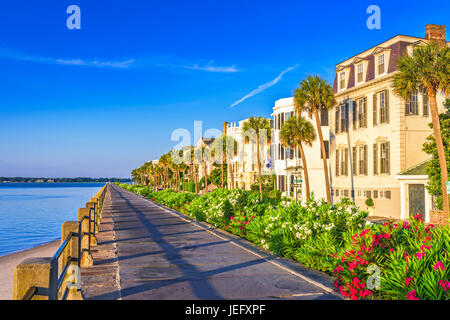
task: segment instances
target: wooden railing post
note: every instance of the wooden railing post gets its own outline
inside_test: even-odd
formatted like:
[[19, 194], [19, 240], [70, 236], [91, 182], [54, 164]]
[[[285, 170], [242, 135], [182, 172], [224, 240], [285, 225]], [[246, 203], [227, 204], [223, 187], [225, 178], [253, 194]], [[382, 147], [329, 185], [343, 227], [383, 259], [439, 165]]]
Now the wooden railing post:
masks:
[[55, 258], [29, 258], [24, 260], [14, 268], [13, 277], [13, 300], [22, 300], [27, 292], [32, 288], [36, 288], [37, 290], [35, 294], [32, 298], [32, 300], [57, 300], [57, 294], [58, 264]]

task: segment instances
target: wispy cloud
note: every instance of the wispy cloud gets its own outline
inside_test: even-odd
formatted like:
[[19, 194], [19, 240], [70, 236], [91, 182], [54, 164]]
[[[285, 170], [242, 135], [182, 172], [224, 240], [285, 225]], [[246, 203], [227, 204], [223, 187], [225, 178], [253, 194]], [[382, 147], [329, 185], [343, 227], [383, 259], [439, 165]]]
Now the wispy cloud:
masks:
[[241, 71], [234, 66], [214, 66], [210, 64], [204, 65], [206, 66], [200, 66], [199, 64], [195, 64], [191, 66], [184, 66], [184, 68], [193, 70], [197, 70], [210, 72], [221, 73], [233, 73]]
[[128, 68], [134, 63], [134, 59], [123, 60], [115, 61], [95, 59], [96, 60], [82, 59], [73, 59], [61, 58], [47, 57], [31, 54], [29, 54], [13, 50], [0, 48], [0, 58], [4, 58], [25, 61], [39, 63], [43, 63], [63, 65], [82, 66], [91, 67], [124, 68]]
[[233, 73], [242, 71], [235, 67], [235, 65], [227, 66], [219, 66], [215, 65], [213, 60], [203, 64], [198, 63], [192, 64], [182, 59], [171, 56], [154, 55], [150, 57], [134, 59], [134, 58], [119, 60], [93, 59], [70, 58], [56, 57], [50, 57], [32, 54], [0, 47], [0, 58], [17, 60], [38, 63], [43, 63], [61, 65], [90, 67], [107, 68], [114, 68], [125, 69], [130, 67], [137, 68], [177, 68], [216, 73]]
[[232, 104], [231, 103], [230, 108], [232, 108], [246, 100], [251, 97], [259, 93], [276, 84], [280, 81], [287, 72], [294, 70], [297, 66], [298, 65], [295, 65], [284, 70], [274, 79], [266, 83], [259, 86], [255, 89], [243, 97]]

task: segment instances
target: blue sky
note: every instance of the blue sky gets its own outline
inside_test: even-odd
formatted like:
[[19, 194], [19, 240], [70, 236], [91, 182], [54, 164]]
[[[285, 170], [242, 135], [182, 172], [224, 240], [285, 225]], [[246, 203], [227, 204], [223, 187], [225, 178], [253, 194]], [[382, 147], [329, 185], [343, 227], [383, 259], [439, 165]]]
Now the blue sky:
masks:
[[[223, 121], [238, 121], [253, 115], [269, 116], [277, 99], [291, 96], [300, 81], [308, 74], [318, 74], [331, 83], [334, 77], [334, 66], [339, 62], [398, 34], [423, 37], [427, 23], [444, 24], [450, 29], [450, 2], [446, 0], [421, 2], [417, 1], [255, 1], [154, 1], [16, 0], [3, 3], [0, 12], [0, 176], [40, 176], [63, 177], [88, 176], [127, 177], [133, 168], [166, 152], [178, 142], [170, 141], [173, 130], [183, 128], [193, 131], [194, 120], [203, 121], [203, 129], [220, 128]], [[77, 4], [81, 10], [81, 30], [69, 30], [66, 26], [67, 6]], [[367, 6], [377, 4], [381, 10], [381, 30], [369, 30], [366, 26]]]

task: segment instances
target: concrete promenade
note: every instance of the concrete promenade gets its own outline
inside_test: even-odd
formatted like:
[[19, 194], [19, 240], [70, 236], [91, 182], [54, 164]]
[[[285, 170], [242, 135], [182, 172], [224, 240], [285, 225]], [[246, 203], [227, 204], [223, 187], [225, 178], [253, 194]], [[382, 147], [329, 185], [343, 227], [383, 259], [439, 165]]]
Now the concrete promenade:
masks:
[[109, 189], [98, 236], [98, 246], [93, 248], [94, 267], [82, 268], [82, 291], [86, 299], [340, 299], [332, 291], [332, 282], [331, 278], [319, 272], [309, 270], [294, 262], [275, 257], [255, 247], [247, 241], [213, 228], [206, 224], [196, 222], [176, 212], [163, 207], [112, 184]]

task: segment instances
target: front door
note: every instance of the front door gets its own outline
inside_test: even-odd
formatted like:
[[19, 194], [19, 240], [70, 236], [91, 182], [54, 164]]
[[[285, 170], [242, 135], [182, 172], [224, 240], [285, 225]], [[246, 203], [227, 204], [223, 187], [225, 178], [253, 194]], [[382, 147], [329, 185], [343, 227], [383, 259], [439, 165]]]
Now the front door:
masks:
[[409, 192], [409, 216], [412, 217], [417, 214], [421, 214], [425, 217], [425, 192], [424, 185], [422, 184], [411, 184], [408, 186]]

